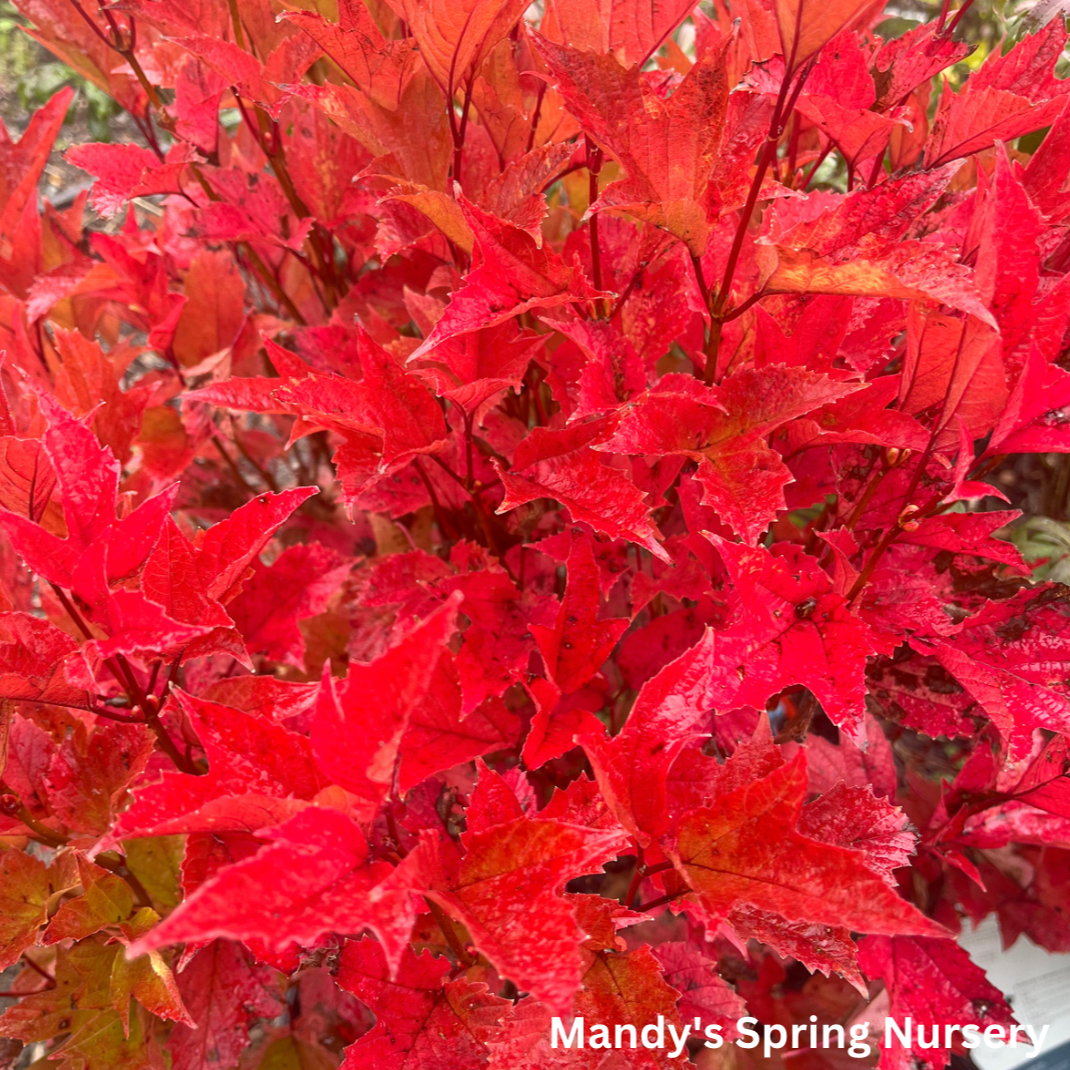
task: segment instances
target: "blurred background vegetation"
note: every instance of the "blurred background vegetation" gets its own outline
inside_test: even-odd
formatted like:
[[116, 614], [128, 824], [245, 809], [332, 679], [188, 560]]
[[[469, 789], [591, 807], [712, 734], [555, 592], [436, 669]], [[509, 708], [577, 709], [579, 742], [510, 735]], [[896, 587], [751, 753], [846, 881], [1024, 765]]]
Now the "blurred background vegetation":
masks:
[[21, 28], [27, 22], [8, 0], [0, 1], [0, 115], [9, 129], [21, 130], [29, 116], [63, 86], [71, 86], [77, 91], [68, 116], [68, 123], [84, 125], [92, 141], [109, 141], [113, 139], [115, 121], [121, 110], [105, 93], [76, 74], [24, 33]]

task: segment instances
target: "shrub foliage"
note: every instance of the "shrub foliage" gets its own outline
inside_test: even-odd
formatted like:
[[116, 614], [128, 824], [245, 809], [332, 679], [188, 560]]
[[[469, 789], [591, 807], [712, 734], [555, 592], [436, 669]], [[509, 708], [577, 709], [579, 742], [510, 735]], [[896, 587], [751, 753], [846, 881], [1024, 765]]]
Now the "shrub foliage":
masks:
[[[6, 1063], [89, 1070], [366, 1067], [417, 1070], [775, 1065], [738, 1049], [553, 1049], [549, 1020], [719, 1025], [730, 1041], [739, 1016], [787, 1025], [912, 1017], [923, 1024], [1007, 1025], [1011, 1010], [954, 939], [961, 927], [996, 913], [1003, 935], [1070, 951], [1069, 611], [1065, 587], [1036, 580], [1002, 531], [1012, 520], [1002, 479], [1021, 455], [1069, 452], [1070, 84], [1055, 73], [1067, 37], [1061, 18], [979, 63], [957, 34], [964, 7], [882, 40], [880, 0], [745, 0], [692, 10], [689, 0], [228, 0], [19, 0], [37, 40], [131, 114], [141, 143], [76, 145], [66, 158], [96, 179], [69, 207], [38, 206], [36, 190], [71, 93], [62, 90], [0, 148], [0, 326], [5, 354], [0, 412], [0, 683], [6, 760], [0, 806], [0, 903]], [[940, 1070], [951, 1048], [882, 1051], [884, 1070]], [[814, 1050], [790, 1066], [842, 1067], [844, 1052]]]

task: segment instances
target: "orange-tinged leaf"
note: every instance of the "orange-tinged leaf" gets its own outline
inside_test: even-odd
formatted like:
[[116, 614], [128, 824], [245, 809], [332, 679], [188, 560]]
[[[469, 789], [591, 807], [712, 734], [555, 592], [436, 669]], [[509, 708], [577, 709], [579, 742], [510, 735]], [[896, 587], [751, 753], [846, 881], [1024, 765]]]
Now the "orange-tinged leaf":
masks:
[[228, 253], [204, 250], [194, 259], [186, 276], [184, 290], [186, 302], [179, 317], [172, 346], [178, 359], [183, 366], [193, 366], [231, 345], [235, 340], [244, 318], [245, 283]]
[[692, 0], [601, 0], [596, 4], [575, 0], [552, 0], [553, 20], [562, 40], [575, 48], [590, 52], [612, 53], [625, 66], [637, 64], [641, 67], [693, 8]]
[[133, 910], [134, 900], [130, 887], [122, 878], [95, 865], [79, 854], [77, 861], [82, 894], [63, 903], [52, 919], [42, 938], [44, 944], [52, 944], [65, 939], [82, 939], [110, 926], [116, 926], [128, 918]]
[[472, 72], [500, 39], [509, 33], [528, 5], [522, 0], [394, 0], [393, 7], [408, 24], [428, 68], [449, 99], [463, 86]]
[[43, 518], [56, 485], [56, 476], [41, 442], [35, 439], [22, 439], [15, 436], [4, 436], [0, 441], [0, 507], [10, 512], [36, 520]]
[[863, 853], [822, 843], [801, 834], [796, 827], [806, 793], [806, 757], [803, 753], [767, 775], [716, 797], [712, 806], [691, 811], [681, 819], [669, 850], [677, 869], [710, 920], [725, 918], [734, 907], [747, 906], [773, 911], [790, 920], [845, 927], [864, 932], [939, 936], [942, 928], [896, 894], [867, 864]]
[[[676, 1026], [678, 1036], [682, 1029], [676, 1003], [679, 993], [664, 980], [661, 964], [646, 944], [630, 952], [603, 951], [586, 954], [588, 962], [572, 1013], [590, 1023], [603, 1023], [609, 1037], [617, 1023], [655, 1024], [661, 1019]], [[674, 1058], [670, 1053], [673, 1045], [644, 1052], [642, 1065], [652, 1068], [684, 1068], [688, 1061], [682, 1054]], [[588, 1035], [588, 1046], [577, 1065], [594, 1070], [605, 1055], [590, 1042], [598, 1036], [592, 1028]]]
[[775, 10], [784, 56], [791, 70], [796, 70], [836, 35], [847, 29], [861, 28], [880, 11], [883, 5], [879, 0], [832, 0], [832, 2], [815, 4], [812, 0], [775, 0]]
[[471, 254], [474, 242], [474, 236], [464, 217], [463, 212], [455, 200], [444, 193], [405, 184], [394, 188], [385, 200], [410, 205], [422, 214], [441, 231], [443, 235], [466, 253]]
[[703, 255], [708, 237], [707, 188], [721, 142], [729, 90], [723, 52], [712, 49], [695, 65], [667, 100], [662, 98], [636, 66], [623, 69], [615, 56], [594, 54], [537, 37], [535, 42], [566, 102], [600, 145], [616, 157], [628, 176], [604, 189], [596, 207], [617, 210], [667, 230], [686, 244], [694, 256]]
[[[132, 997], [156, 1017], [190, 1026], [194, 1024], [185, 1007], [171, 968], [160, 953], [156, 950], [130, 959], [126, 954], [117, 954], [112, 968], [111, 983], [112, 1002], [123, 1023], [124, 1029], [129, 1036], [130, 1022], [130, 1002]], [[151, 908], [143, 907], [127, 924], [120, 926], [123, 934], [118, 938], [122, 944], [128, 946], [130, 941], [159, 922], [159, 917]]]
[[26, 1043], [50, 1040], [65, 1033], [66, 1038], [50, 1052], [61, 1070], [139, 1070], [152, 1066], [144, 1029], [151, 1019], [140, 1014], [130, 1015], [128, 1033], [122, 1018], [113, 1005], [111, 982], [115, 959], [124, 953], [120, 944], [106, 943], [104, 937], [94, 937], [59, 950], [55, 968], [55, 986], [23, 997], [0, 1017], [0, 1036], [17, 1038]]
[[857, 297], [902, 299], [936, 304], [943, 303], [972, 315], [994, 327], [994, 319], [977, 294], [969, 268], [959, 263], [951, 253], [929, 243], [904, 241], [887, 254], [872, 260], [862, 257], [842, 263], [831, 263], [807, 250], [763, 247], [758, 257], [763, 269], [765, 292], [793, 294], [838, 294]]
[[5, 969], [17, 961], [24, 950], [37, 942], [38, 930], [48, 921], [47, 906], [51, 893], [47, 868], [44, 863], [18, 849], [5, 847], [0, 850], [0, 967]]

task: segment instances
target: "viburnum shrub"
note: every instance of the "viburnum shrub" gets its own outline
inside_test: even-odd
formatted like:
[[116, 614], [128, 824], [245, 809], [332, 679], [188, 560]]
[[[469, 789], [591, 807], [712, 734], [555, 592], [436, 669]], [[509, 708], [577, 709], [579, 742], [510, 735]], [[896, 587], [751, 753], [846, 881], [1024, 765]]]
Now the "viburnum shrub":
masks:
[[[1002, 530], [1018, 515], [999, 503], [1022, 454], [1070, 451], [1070, 92], [1055, 72], [1067, 39], [1061, 18], [980, 62], [957, 37], [966, 7], [883, 41], [880, 0], [753, 0], [692, 10], [689, 0], [309, 0], [20, 0], [36, 39], [130, 112], [141, 143], [73, 146], [66, 158], [96, 178], [68, 207], [38, 206], [36, 187], [71, 98], [65, 89], [0, 147], [0, 325], [5, 356], [0, 414], [0, 690], [5, 738], [0, 856], [5, 1065], [97, 1068], [479, 1070], [861, 1065], [842, 1049], [817, 1047], [786, 1060], [731, 1045], [740, 1016], [768, 1025], [823, 1024], [1009, 1025], [1012, 1010], [955, 940], [961, 928], [996, 913], [1004, 936], [1070, 951], [1070, 602], [1059, 584], [1037, 582]], [[552, 1046], [552, 1020], [694, 1028], [686, 1050]], [[884, 1070], [941, 1069], [964, 1034], [942, 1031], [939, 1045], [881, 1049]], [[707, 1048], [698, 1026], [721, 1026], [724, 1047]]]

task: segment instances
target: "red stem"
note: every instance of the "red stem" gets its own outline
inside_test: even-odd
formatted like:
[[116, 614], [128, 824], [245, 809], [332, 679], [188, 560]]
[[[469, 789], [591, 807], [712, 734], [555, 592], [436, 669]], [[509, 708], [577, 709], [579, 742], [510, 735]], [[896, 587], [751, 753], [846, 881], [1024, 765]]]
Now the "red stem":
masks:
[[28, 955], [24, 955], [21, 961], [32, 969], [45, 979], [48, 983], [55, 984], [55, 977], [31, 959]]
[[461, 942], [450, 918], [436, 902], [425, 896], [424, 900], [437, 925], [457, 958], [459, 965], [466, 968], [473, 965], [474, 961]]
[[[940, 433], [948, 424], [947, 408], [961, 359], [966, 335], [964, 326], [939, 416], [934, 422], [926, 447], [919, 460], [907, 490], [902, 499], [903, 509], [910, 505], [930, 460]], [[891, 526], [871, 553], [847, 596], [848, 602], [852, 602], [861, 592], [871, 577], [883, 555], [898, 537], [902, 529], [898, 523]], [[931, 515], [939, 505], [942, 495], [938, 495], [913, 515], [911, 519], [920, 520]]]
[[[597, 200], [599, 195], [598, 177], [602, 168], [603, 160], [603, 151], [585, 134], [586, 154], [586, 162], [589, 174], [588, 201], [588, 209], [590, 216], [588, 223], [592, 265], [592, 281], [596, 290], [603, 291], [603, 278], [601, 262], [599, 235], [599, 220], [597, 212], [591, 212], [591, 208]], [[598, 318], [606, 318], [605, 302], [599, 298], [596, 302]]]
[[78, 0], [70, 0], [70, 2], [77, 12], [99, 39], [108, 47], [114, 49], [114, 44], [103, 32], [95, 22], [81, 6]]
[[449, 521], [431, 481], [425, 469], [418, 459], [414, 459], [413, 464], [430, 497], [434, 514], [443, 539], [448, 541], [456, 538], [457, 534], [456, 529]]
[[832, 151], [834, 147], [834, 143], [830, 139], [826, 147], [814, 162], [809, 173], [799, 188], [804, 192], [808, 187], [820, 166]]
[[643, 847], [635, 841], [636, 858], [635, 869], [625, 897], [624, 905], [630, 909], [634, 903], [643, 880], [647, 872], [644, 859], [645, 855]]
[[527, 152], [531, 152], [533, 148], [538, 126], [541, 116], [541, 111], [546, 88], [546, 81], [540, 81], [535, 107], [532, 116], [526, 150]]
[[794, 188], [794, 183], [799, 140], [801, 131], [801, 125], [798, 114], [792, 114], [792, 122], [791, 135], [789, 140], [788, 161], [786, 172], [786, 176], [792, 188]]
[[688, 893], [688, 891], [677, 893], [664, 895], [640, 906], [635, 908], [639, 912], [644, 913], [648, 913], [652, 910], [670, 903]]
[[965, 1], [948, 28], [947, 32], [949, 36], [952, 35], [962, 19], [972, 6], [973, 0], [965, 0]]
[[134, 723], [138, 724], [145, 723], [142, 718], [114, 713], [110, 710], [102, 709], [96, 706], [85, 706], [52, 700], [20, 698], [15, 701], [46, 706], [55, 706], [88, 712], [105, 719], [123, 723]]
[[454, 155], [452, 173], [453, 181], [461, 183], [461, 172], [464, 143], [469, 116], [474, 72], [466, 84], [462, 107], [461, 119], [459, 129], [453, 117], [452, 101], [449, 102], [449, 107], [454, 144]]
[[722, 318], [724, 322], [728, 322], [737, 318], [740, 316], [765, 296], [764, 290], [759, 290], [740, 304], [729, 309], [725, 312]]
[[792, 73], [790, 69], [786, 72], [774, 110], [769, 131], [750, 190], [739, 222], [719, 289], [714, 300], [722, 309], [726, 306], [729, 296], [728, 292], [737, 266], [746, 232], [754, 212], [764, 178], [772, 161], [775, 157], [777, 146], [782, 135], [786, 117], [790, 115], [806, 81], [811, 65], [807, 65], [800, 73], [794, 88], [788, 96]]
[[[142, 711], [145, 719], [144, 723], [153, 731], [162, 749], [180, 771], [190, 774], [196, 774], [197, 770], [194, 764], [182, 755], [161, 722], [153, 703], [148, 702], [145, 694], [138, 684], [132, 669], [124, 655], [120, 654], [113, 658], [104, 659], [105, 664], [116, 680], [126, 691], [132, 703]], [[59, 586], [49, 581], [51, 588], [85, 639], [93, 639], [92, 634], [78, 610]]]
[[873, 187], [883, 168], [884, 153], [882, 150], [877, 156], [867, 182], [867, 187]]
[[721, 327], [730, 296], [731, 285], [737, 268], [747, 231], [753, 216], [765, 177], [776, 155], [777, 146], [783, 133], [785, 120], [792, 112], [810, 71], [812, 64], [804, 65], [792, 89], [791, 84], [794, 71], [791, 63], [787, 67], [774, 108], [767, 137], [763, 145], [744, 207], [741, 212], [720, 285], [711, 296], [710, 312], [711, 318], [710, 336], [706, 346], [706, 364], [704, 378], [707, 384], [714, 382], [721, 337]]
[[464, 483], [466, 490], [472, 493], [474, 485], [473, 433], [474, 415], [466, 412], [464, 416], [464, 428], [466, 471], [466, 475]]

